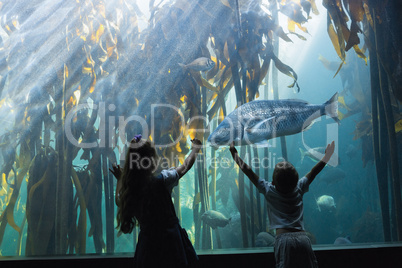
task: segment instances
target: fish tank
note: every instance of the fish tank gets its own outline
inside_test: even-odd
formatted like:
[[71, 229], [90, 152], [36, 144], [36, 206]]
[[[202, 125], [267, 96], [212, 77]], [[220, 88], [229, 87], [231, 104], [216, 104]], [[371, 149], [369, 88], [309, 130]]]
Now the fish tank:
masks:
[[[270, 229], [265, 198], [235, 164], [229, 152], [229, 143], [233, 140], [240, 155], [260, 178], [271, 182], [275, 164], [284, 160], [291, 162], [302, 178], [322, 158], [327, 144], [335, 140], [335, 153], [331, 160], [310, 186], [304, 197], [304, 225], [314, 246], [343, 246], [402, 241], [401, 170], [402, 113], [400, 31], [397, 27], [396, 3], [360, 0], [124, 0], [18, 0], [0, 2], [0, 165], [1, 169], [0, 198], [0, 256], [38, 256], [134, 253], [140, 227], [129, 234], [120, 234], [116, 228], [115, 179], [109, 169], [116, 163], [123, 165], [128, 142], [137, 134], [154, 143], [164, 168], [178, 167], [189, 153], [192, 139], [197, 138], [203, 142], [202, 150], [193, 167], [173, 190], [172, 199], [179, 219], [199, 255], [205, 250], [246, 251], [251, 248], [272, 250], [275, 232]], [[239, 121], [239, 111], [246, 111], [249, 121], [248, 127]], [[301, 117], [302, 107], [314, 109], [314, 116]], [[230, 140], [221, 138], [222, 129], [230, 133]], [[228, 127], [224, 125], [228, 118], [233, 118]]]

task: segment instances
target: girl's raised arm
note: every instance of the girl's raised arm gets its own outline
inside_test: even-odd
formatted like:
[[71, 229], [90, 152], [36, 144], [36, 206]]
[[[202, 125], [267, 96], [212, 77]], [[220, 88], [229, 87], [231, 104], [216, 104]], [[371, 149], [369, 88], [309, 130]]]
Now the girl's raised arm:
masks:
[[195, 138], [196, 139], [191, 140], [192, 144], [191, 151], [190, 155], [185, 159], [184, 163], [176, 168], [176, 172], [178, 173], [180, 179], [182, 177], [190, 170], [194, 163], [200, 150], [202, 145], [201, 141]]
[[233, 158], [239, 167], [250, 180], [258, 189], [258, 184], [259, 176], [253, 172], [253, 171], [250, 166], [247, 165], [240, 157], [235, 147], [234, 148], [234, 143], [233, 141], [230, 145], [230, 151]]

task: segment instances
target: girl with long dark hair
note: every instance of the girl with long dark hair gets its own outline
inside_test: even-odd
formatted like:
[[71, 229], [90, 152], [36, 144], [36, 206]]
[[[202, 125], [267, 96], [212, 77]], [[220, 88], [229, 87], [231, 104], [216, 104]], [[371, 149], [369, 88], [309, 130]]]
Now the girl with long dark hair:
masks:
[[202, 144], [200, 140], [196, 139], [192, 140], [192, 147], [189, 155], [180, 167], [163, 170], [158, 174], [154, 173], [157, 168], [158, 158], [154, 145], [149, 141], [141, 140], [141, 136], [137, 135], [131, 142], [127, 152], [123, 170], [118, 165], [114, 165], [111, 171], [117, 179], [116, 194], [115, 200], [118, 207], [117, 216], [117, 228], [123, 233], [131, 233], [137, 223], [140, 227], [140, 231], [134, 259], [135, 267], [190, 267], [196, 263], [198, 258], [185, 230], [180, 225], [172, 203], [171, 194], [173, 187], [177, 185], [179, 180], [193, 165]]

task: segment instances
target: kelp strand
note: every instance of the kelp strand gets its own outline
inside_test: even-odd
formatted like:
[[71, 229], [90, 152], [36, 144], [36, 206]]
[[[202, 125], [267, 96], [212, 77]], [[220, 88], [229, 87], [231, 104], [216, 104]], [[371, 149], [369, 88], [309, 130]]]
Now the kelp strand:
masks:
[[[237, 60], [238, 56], [237, 52], [235, 48], [235, 44], [228, 44], [228, 46], [230, 57], [231, 70], [235, 88], [237, 105], [239, 107], [244, 103], [243, 94], [238, 71], [238, 65]], [[243, 247], [247, 248], [248, 246], [247, 222], [247, 218], [245, 206], [244, 185], [244, 173], [240, 171], [238, 176], [239, 186], [239, 207], [241, 223], [242, 233], [242, 237]], [[240, 149], [240, 157], [244, 159], [245, 152], [243, 146]], [[235, 41], [237, 36], [234, 36]]]
[[80, 206], [80, 215], [79, 217], [77, 231], [76, 252], [80, 254], [85, 254], [86, 250], [86, 239], [87, 219], [86, 214], [87, 210], [87, 206], [85, 201], [85, 197], [83, 191], [80, 181], [74, 168], [72, 168], [71, 171], [72, 176], [72, 180], [75, 186], [79, 204]]
[[[200, 166], [201, 176], [199, 179], [201, 183], [200, 188], [201, 193], [203, 193], [201, 196], [201, 202], [203, 202], [204, 211], [202, 213], [206, 211], [210, 210], [209, 194], [208, 185], [208, 178], [206, 170], [207, 169], [206, 164], [206, 155], [204, 151], [200, 153], [201, 158]], [[203, 238], [202, 245], [203, 249], [211, 249], [212, 245], [211, 228], [203, 222]], [[207, 104], [206, 100], [207, 96], [207, 92], [205, 87], [201, 87], [201, 106], [202, 114], [203, 118], [206, 118], [207, 112]], [[205, 133], [204, 132], [202, 139], [204, 145], [206, 141]], [[203, 120], [203, 128], [205, 129], [207, 124]]]
[[[64, 137], [63, 132], [60, 131], [56, 133], [55, 141], [56, 147], [59, 157], [58, 162], [60, 165], [57, 171], [56, 199], [55, 232], [55, 253], [61, 255], [66, 253], [65, 246], [67, 227], [67, 213], [62, 213], [69, 210], [64, 208], [64, 202], [62, 193], [66, 192], [65, 176], [63, 171], [65, 163], [64, 150]], [[64, 107], [62, 107], [62, 103], [64, 103], [64, 91], [61, 95], [59, 89], [56, 93], [56, 119], [57, 129], [64, 129], [64, 119], [62, 113], [64, 111]]]
[[[394, 120], [388, 87], [382, 88], [384, 87], [380, 86], [382, 95], [383, 105], [385, 109], [385, 117], [388, 130], [388, 134], [390, 155], [390, 163], [392, 183], [393, 195], [393, 200], [395, 208], [396, 220], [395, 225], [397, 233], [397, 240], [400, 241], [402, 240], [402, 205], [400, 187], [399, 166], [398, 161], [397, 146], [395, 132], [394, 124]], [[382, 79], [380, 70], [380, 72], [380, 82]]]
[[[106, 250], [109, 254], [114, 252], [114, 239], [115, 235], [114, 230], [114, 200], [113, 181], [113, 177], [109, 171], [109, 166], [108, 151], [112, 147], [110, 134], [109, 131], [105, 131], [104, 143], [104, 147], [101, 154], [102, 164], [102, 173], [104, 192], [105, 207], [106, 221]], [[99, 129], [100, 131], [108, 129], [111, 129], [110, 119], [115, 117], [110, 114], [111, 112], [104, 108], [105, 103], [100, 103], [99, 111], [108, 111], [103, 115], [99, 115], [101, 118]], [[102, 96], [104, 100], [107, 97]]]
[[[216, 203], [216, 179], [217, 165], [215, 164], [217, 159], [216, 158], [216, 154], [215, 150], [211, 150], [210, 152], [213, 163], [211, 167], [209, 167], [212, 172], [211, 177], [210, 190], [209, 188], [211, 194], [210, 199], [211, 197], [211, 204], [212, 210], [217, 210]], [[219, 230], [217, 227], [214, 231], [217, 243], [217, 248], [222, 248], [222, 244], [220, 236]], [[214, 130], [217, 126], [217, 120], [212, 121], [212, 127]], [[223, 108], [224, 107], [220, 108], [223, 109]]]
[[23, 233], [25, 225], [27, 220], [26, 216], [26, 212], [25, 211], [24, 215], [20, 229], [22, 230], [19, 233], [17, 247], [16, 254], [17, 256], [21, 256], [22, 254], [22, 245]]
[[[258, 216], [257, 220], [259, 228], [258, 232], [262, 232], [262, 225], [261, 200], [261, 196], [258, 190], [256, 188], [256, 202], [257, 218]], [[257, 176], [261, 178], [260, 167], [260, 166], [262, 163], [261, 159], [259, 157], [258, 149], [255, 147], [253, 147], [253, 156], [254, 158], [259, 160], [260, 165], [257, 165], [255, 169], [255, 174], [256, 172]]]
[[[242, 236], [243, 248], [247, 248], [249, 244], [248, 241], [247, 217], [246, 211], [245, 196], [245, 187], [244, 174], [240, 169], [238, 178], [239, 190], [239, 207], [241, 224], [242, 232]], [[245, 153], [245, 148], [241, 146], [240, 151], [240, 156], [243, 160], [244, 159]]]
[[[252, 182], [253, 181], [249, 180], [249, 199], [250, 205], [248, 210], [250, 213], [250, 232], [251, 246], [254, 247], [255, 245], [255, 218], [256, 212], [255, 214], [254, 197], [254, 191], [255, 187]], [[252, 159], [250, 146], [248, 146], [247, 151], [248, 154], [250, 159]]]
[[113, 209], [114, 205], [114, 195], [111, 196], [111, 190], [113, 186], [113, 182], [111, 186], [109, 180], [112, 179], [109, 175], [108, 164], [108, 160], [104, 152], [102, 155], [102, 168], [103, 174], [104, 196], [105, 201], [106, 223], [106, 250], [109, 254], [114, 252], [114, 213]]
[[101, 207], [102, 201], [102, 180], [101, 159], [100, 150], [94, 150], [92, 159], [90, 160], [90, 164], [88, 169], [90, 172], [90, 178], [89, 191], [93, 189], [92, 197], [88, 203], [88, 212], [91, 222], [91, 228], [93, 228], [93, 237], [94, 241], [95, 249], [97, 253], [102, 253], [103, 250], [106, 250], [106, 246], [103, 237], [102, 209]]
[[[272, 66], [272, 73], [271, 71], [272, 78], [273, 96], [274, 100], [279, 100], [279, 91], [278, 86], [279, 88], [278, 77], [278, 69], [275, 67], [274, 69], [274, 65], [270, 65]], [[282, 156], [286, 161], [289, 161], [287, 153], [286, 138], [285, 136], [281, 136], [280, 139], [281, 144]], [[273, 55], [277, 55], [275, 57], [279, 56], [279, 39], [278, 37], [273, 40]], [[275, 8], [274, 5], [271, 10], [274, 22], [278, 25], [278, 10], [275, 4]]]
[[[200, 243], [201, 223], [200, 213], [199, 211], [200, 203], [195, 203], [193, 200], [193, 217], [195, 228], [195, 232], [194, 237], [195, 235], [195, 240], [194, 245], [195, 249], [200, 249]], [[198, 160], [199, 155], [195, 164], [194, 177], [194, 187], [195, 191], [194, 192], [194, 200], [197, 195], [197, 194], [201, 194], [199, 190], [199, 180], [198, 182], [199, 175], [198, 171], [199, 167]]]
[[[394, 124], [394, 119], [390, 97], [390, 94], [388, 85], [388, 81], [386, 81], [385, 73], [380, 65], [379, 60], [378, 63], [379, 82], [380, 88], [380, 94], [381, 94], [383, 103], [382, 104], [385, 110], [385, 120], [387, 125], [388, 135], [389, 148], [390, 152], [390, 164], [391, 172], [393, 195], [393, 200], [395, 208], [396, 220], [395, 224], [397, 235], [398, 242], [402, 240], [402, 204], [400, 188], [399, 167], [398, 161], [397, 146]], [[379, 31], [377, 27], [377, 23], [374, 19], [374, 27], [375, 39], [376, 51], [385, 51], [378, 41], [379, 40], [383, 40], [384, 37], [382, 35], [383, 31]]]
[[54, 239], [53, 232], [48, 230], [54, 230], [55, 208], [55, 182], [52, 175], [56, 172], [58, 165], [57, 154], [51, 147], [41, 149], [32, 161], [29, 168], [29, 178], [27, 188], [27, 200], [26, 217], [28, 225], [27, 232], [26, 255], [49, 255], [54, 254]]
[[[12, 215], [14, 210], [15, 204], [19, 193], [19, 189], [21, 185], [23, 179], [27, 173], [28, 169], [28, 167], [24, 167], [17, 175], [17, 186], [14, 190], [11, 196], [10, 201], [7, 206], [5, 210], [3, 212], [1, 216], [0, 229], [0, 245], [2, 244], [6, 226], [8, 223], [8, 219], [12, 217], [7, 217], [7, 214]], [[18, 230], [20, 230], [20, 227], [18, 227]]]
[[[262, 222], [262, 226], [261, 231], [267, 231], [267, 208], [266, 210], [267, 205], [266, 200], [267, 199], [263, 198], [263, 205]], [[269, 78], [268, 71], [264, 79], [265, 80], [264, 91], [264, 98], [268, 100], [269, 94]], [[269, 161], [269, 149], [270, 148], [266, 147], [263, 150], [263, 161]], [[263, 172], [264, 176], [263, 179], [267, 181], [269, 180], [269, 168], [265, 168]], [[268, 167], [269, 167], [269, 165], [265, 165], [263, 162], [262, 164]]]
[[[383, 137], [384, 131], [378, 122], [382, 122], [385, 120], [380, 103], [382, 103], [382, 98], [379, 92], [380, 88], [378, 68], [376, 52], [374, 51], [370, 51], [371, 88], [372, 106], [373, 144], [373, 148], [374, 152], [378, 186], [379, 193], [383, 227], [384, 241], [391, 241], [390, 216], [389, 212], [388, 173], [387, 162], [384, 155], [381, 153], [385, 150], [383, 142], [382, 143], [383, 146], [380, 146], [380, 141], [379, 136]], [[374, 32], [370, 32], [370, 37], [373, 37]]]

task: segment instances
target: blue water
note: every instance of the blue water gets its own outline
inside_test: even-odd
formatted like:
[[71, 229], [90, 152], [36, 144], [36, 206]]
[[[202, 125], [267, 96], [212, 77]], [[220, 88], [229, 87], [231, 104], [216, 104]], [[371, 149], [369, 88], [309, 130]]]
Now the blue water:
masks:
[[[213, 90], [207, 90], [203, 96], [195, 78], [202, 76], [181, 69], [178, 64], [202, 56], [209, 56], [216, 61], [217, 53], [212, 44], [218, 49], [224, 32], [209, 33], [209, 29], [233, 29], [234, 21], [224, 25], [219, 19], [231, 12], [221, 1], [216, 3], [223, 10], [204, 10], [196, 5], [194, 15], [179, 17], [184, 12], [194, 12], [183, 4], [187, 1], [176, 2], [173, 8], [164, 1], [152, 11], [140, 1], [109, 1], [105, 4], [97, 1], [10, 1], [0, 5], [0, 59], [0, 121], [3, 127], [0, 131], [0, 163], [2, 175], [0, 194], [1, 229], [0, 256], [26, 255], [28, 224], [25, 217], [36, 210], [27, 211], [28, 184], [31, 174], [26, 174], [21, 181], [12, 216], [8, 218], [5, 211], [15, 190], [13, 170], [6, 182], [7, 151], [13, 147], [16, 157], [12, 164], [16, 174], [22, 174], [42, 148], [64, 146], [66, 157], [59, 162], [59, 170], [64, 165], [75, 170], [84, 169], [96, 181], [93, 194], [97, 193], [98, 225], [102, 227], [98, 238], [110, 246], [96, 249], [89, 211], [85, 212], [87, 225], [83, 227], [86, 240], [84, 253], [113, 253], [134, 252], [138, 229], [132, 234], [120, 235], [116, 229], [114, 195], [115, 180], [111, 178], [109, 185], [104, 183], [109, 165], [124, 158], [124, 145], [140, 128], [145, 137], [163, 145], [175, 140], [172, 147], [158, 148], [160, 155], [177, 155], [182, 159], [189, 151], [191, 131], [186, 130], [178, 117], [183, 116], [190, 125], [190, 118], [202, 110], [202, 97], [207, 100], [207, 111], [211, 108], [216, 98]], [[278, 72], [278, 99], [301, 99], [313, 104], [322, 104], [339, 92], [339, 111], [345, 114], [356, 108], [355, 114], [341, 120], [341, 125], [324, 116], [305, 132], [286, 137], [288, 161], [296, 167], [301, 178], [317, 163], [307, 156], [302, 160], [301, 150], [325, 146], [335, 139], [336, 145], [337, 163], [336, 167], [327, 166], [315, 180], [304, 198], [304, 225], [314, 245], [333, 244], [337, 237], [350, 237], [351, 243], [376, 243], [384, 240], [378, 185], [372, 146], [369, 66], [352, 51], [347, 53], [346, 63], [335, 78], [335, 70], [326, 69], [319, 57], [323, 57], [337, 66], [341, 63], [328, 36], [326, 25], [326, 10], [318, 3], [320, 15], [314, 15], [305, 25], [311, 34], [295, 31], [308, 39], [304, 41], [291, 34], [292, 44], [280, 40], [278, 58], [297, 72], [300, 93], [288, 87], [294, 79]], [[222, 147], [214, 152], [207, 144], [203, 149], [206, 159], [204, 172], [208, 188], [212, 187], [212, 174], [216, 172], [216, 192], [206, 189], [211, 197], [205, 205], [196, 195], [200, 189], [198, 167], [194, 167], [180, 182], [180, 198], [173, 199], [176, 204], [180, 201], [180, 220], [197, 250], [236, 249], [253, 246], [258, 232], [270, 232], [263, 198], [245, 176], [245, 215], [240, 214], [239, 203], [239, 175], [227, 147]], [[267, 162], [259, 171], [259, 175], [270, 182], [274, 165], [283, 159], [280, 138], [270, 140], [268, 149], [258, 148], [258, 158]], [[78, 186], [67, 178], [69, 192], [68, 199], [70, 222], [63, 222], [71, 228], [79, 230], [80, 199], [76, 199]], [[201, 222], [200, 218], [206, 207], [218, 211], [231, 220], [227, 226], [213, 230]], [[272, 61], [267, 81], [259, 86], [259, 99], [274, 99], [271, 70], [274, 65]], [[236, 108], [236, 96], [234, 86], [227, 95], [225, 101], [227, 115]], [[335, 205], [332, 209], [320, 209], [316, 200], [325, 195], [332, 197]], [[77, 240], [61, 254], [78, 254], [79, 233], [75, 238], [69, 233], [63, 239]], [[151, 117], [156, 131], [147, 133], [141, 122], [150, 123]], [[20, 235], [6, 220], [13, 218], [22, 231]], [[280, 15], [280, 25], [288, 33], [286, 16]], [[205, 124], [211, 132], [217, 125], [206, 118]], [[95, 197], [85, 190], [84, 195], [91, 196], [85, 200], [87, 206]], [[50, 179], [60, 182], [62, 174], [51, 174]], [[250, 163], [256, 160], [253, 153], [244, 159]], [[152, 110], [152, 104], [164, 105], [162, 110]], [[242, 12], [250, 11], [254, 6], [244, 4]], [[95, 164], [90, 161], [100, 154], [104, 157]], [[53, 188], [49, 191], [60, 197], [60, 188]], [[46, 198], [34, 200], [46, 208]], [[179, 24], [190, 25], [185, 33]], [[222, 64], [227, 61], [227, 55], [220, 55]], [[208, 80], [215, 88], [219, 85], [215, 80]], [[82, 145], [96, 143], [89, 150]], [[242, 146], [244, 150], [254, 151], [251, 146]], [[244, 215], [247, 226], [242, 226], [241, 219]], [[55, 239], [52, 235], [49, 242], [52, 248]], [[247, 232], [247, 241], [243, 240], [243, 232]], [[203, 80], [212, 78], [202, 73]], [[264, 152], [268, 152], [268, 158], [263, 160]], [[256, 60], [263, 62], [261, 53]], [[50, 224], [52, 234], [56, 227]], [[27, 144], [28, 150], [24, 151], [23, 144]], [[215, 34], [217, 39], [207, 38]], [[217, 163], [216, 171], [211, 167]], [[343, 97], [347, 107], [342, 105]]]

